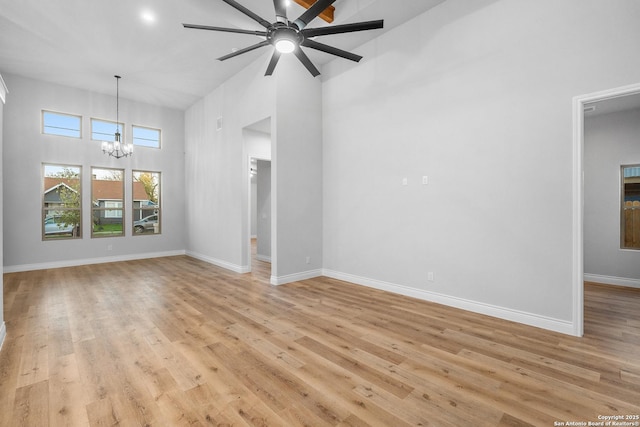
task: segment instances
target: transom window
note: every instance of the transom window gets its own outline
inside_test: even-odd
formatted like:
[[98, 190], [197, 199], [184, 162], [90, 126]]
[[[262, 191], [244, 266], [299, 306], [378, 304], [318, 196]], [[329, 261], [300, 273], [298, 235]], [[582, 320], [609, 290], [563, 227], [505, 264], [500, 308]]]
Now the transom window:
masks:
[[161, 131], [158, 129], [151, 128], [133, 125], [132, 129], [133, 139], [133, 144], [137, 146], [156, 148], [160, 148]]
[[42, 110], [42, 133], [44, 134], [80, 138], [82, 126], [81, 125], [82, 120], [81, 116]]
[[121, 122], [116, 125], [116, 122], [110, 121], [101, 120], [91, 118], [91, 139], [97, 141], [115, 141], [115, 136], [116, 128], [122, 136], [122, 140], [124, 140], [123, 126]]

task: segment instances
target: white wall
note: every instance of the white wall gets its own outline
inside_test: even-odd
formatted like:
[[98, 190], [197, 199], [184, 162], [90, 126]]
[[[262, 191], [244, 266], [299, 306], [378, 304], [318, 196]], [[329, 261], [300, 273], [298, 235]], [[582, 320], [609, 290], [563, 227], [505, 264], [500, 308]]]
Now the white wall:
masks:
[[[99, 141], [90, 141], [90, 117], [115, 120], [115, 97], [29, 79], [7, 74], [4, 78], [11, 89], [11, 98], [5, 107], [3, 168], [4, 182], [3, 212], [4, 214], [4, 271], [14, 271], [64, 266], [179, 253], [184, 253], [184, 116], [182, 111], [126, 101], [126, 75], [120, 83], [120, 120], [126, 124], [125, 137], [130, 137], [131, 124], [160, 128], [162, 132], [162, 150], [136, 147], [133, 157], [121, 159], [109, 157], [102, 153]], [[131, 169], [162, 172], [162, 235], [132, 236], [131, 226], [125, 227], [125, 237], [91, 238], [91, 215], [90, 172], [92, 167], [125, 168], [125, 198], [130, 198]], [[63, 241], [42, 241], [42, 163], [81, 165], [83, 177], [83, 238]], [[41, 134], [41, 113], [43, 109], [82, 115], [83, 139], [77, 139]], [[131, 218], [131, 203], [125, 202], [125, 218]]]
[[[324, 68], [323, 102], [324, 134], [324, 274], [569, 333], [577, 330], [572, 323], [572, 97], [640, 81], [640, 57], [630, 54], [640, 49], [640, 1], [626, 0], [603, 2], [598, 0], [536, 1], [521, 0], [483, 1], [449, 0], [410, 22], [383, 35], [357, 50], [365, 59], [358, 65], [336, 60]], [[428, 185], [421, 185], [422, 176], [428, 176]], [[434, 273], [434, 281], [427, 281], [429, 271]]]
[[[4, 81], [2, 75], [0, 75], [0, 224], [2, 224], [3, 210], [2, 186], [3, 178], [2, 156], [3, 148], [3, 128], [4, 106], [7, 95], [7, 89]], [[3, 288], [3, 276], [0, 274], [0, 350], [6, 335], [6, 326], [4, 321]], [[0, 228], [0, 259], [2, 259], [3, 253], [3, 246], [2, 242], [3, 230]]]
[[277, 82], [276, 104], [275, 125], [272, 135], [272, 201], [275, 205], [275, 217], [272, 226], [273, 250], [271, 284], [281, 284], [321, 275], [322, 261], [322, 103], [321, 79], [312, 77], [294, 56], [283, 56], [274, 75]]
[[251, 205], [250, 212], [251, 217], [250, 222], [250, 232], [251, 238], [257, 237], [257, 210], [253, 207], [257, 206], [257, 180], [255, 176], [251, 176], [250, 205]]
[[272, 214], [271, 191], [271, 162], [267, 160], [257, 160], [257, 173], [256, 177], [257, 187], [256, 201], [257, 231], [256, 254], [258, 259], [270, 262], [271, 258], [272, 235], [271, 228]]
[[[321, 81], [308, 75], [294, 57], [282, 57], [273, 77], [264, 77], [264, 72], [271, 53], [267, 53], [187, 110], [185, 115], [186, 141], [187, 221], [188, 227], [187, 254], [238, 272], [247, 272], [249, 268], [248, 165], [248, 154], [243, 143], [243, 132], [248, 127], [271, 116], [272, 202], [275, 206], [272, 224], [272, 283], [279, 284], [321, 274], [322, 261], [322, 220]], [[216, 131], [216, 120], [222, 117], [223, 129]]]
[[[243, 132], [247, 126], [272, 116], [275, 106], [275, 88], [273, 79], [263, 77], [265, 64], [264, 60], [257, 60], [190, 108], [185, 112], [186, 170], [187, 253], [195, 257], [238, 272], [248, 272], [249, 253], [248, 242], [250, 237], [248, 200], [249, 182], [248, 156], [243, 143]], [[217, 130], [218, 117], [222, 122], [222, 128]]]
[[584, 229], [584, 255], [585, 275], [587, 279], [609, 283], [640, 286], [640, 250], [620, 250], [620, 187], [621, 183], [620, 170], [621, 165], [640, 164], [640, 110], [633, 110], [585, 118], [584, 135], [585, 146], [584, 159], [585, 171], [584, 184], [585, 188]]

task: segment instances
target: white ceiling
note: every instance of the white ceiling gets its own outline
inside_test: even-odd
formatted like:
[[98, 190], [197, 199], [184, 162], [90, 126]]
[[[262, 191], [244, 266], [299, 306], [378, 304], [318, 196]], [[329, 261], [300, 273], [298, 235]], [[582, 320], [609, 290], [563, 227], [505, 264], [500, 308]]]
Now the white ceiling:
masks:
[[[264, 48], [221, 62], [215, 59], [230, 52], [234, 48], [242, 48], [260, 41], [256, 36], [184, 29], [181, 23], [187, 23], [262, 30], [259, 24], [220, 0], [120, 0], [98, 1], [76, 0], [0, 0], [0, 73], [9, 73], [107, 94], [115, 93], [115, 74], [121, 75], [120, 97], [180, 109], [185, 109], [218, 86], [240, 69], [263, 55], [268, 62], [271, 47]], [[377, 19], [385, 19], [385, 29], [324, 37], [321, 42], [358, 53], [356, 47], [446, 0], [336, 0], [335, 25]], [[275, 20], [272, 0], [237, 0], [243, 5], [269, 21]], [[336, 57], [306, 49], [309, 56], [318, 67]], [[304, 10], [294, 2], [289, 8], [289, 19], [296, 19]], [[155, 17], [152, 22], [145, 22], [141, 16], [145, 12]], [[308, 27], [328, 25], [317, 18]], [[301, 72], [307, 72], [301, 65]]]

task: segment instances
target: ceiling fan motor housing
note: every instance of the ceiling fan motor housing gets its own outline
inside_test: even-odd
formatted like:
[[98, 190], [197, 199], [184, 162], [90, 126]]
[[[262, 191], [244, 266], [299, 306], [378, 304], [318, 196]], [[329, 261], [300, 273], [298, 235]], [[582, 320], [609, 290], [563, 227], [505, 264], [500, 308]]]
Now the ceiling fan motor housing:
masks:
[[279, 42], [284, 41], [289, 41], [296, 47], [300, 45], [304, 39], [303, 34], [296, 27], [292, 26], [282, 23], [277, 23], [267, 30], [267, 38], [273, 45], [277, 47]]

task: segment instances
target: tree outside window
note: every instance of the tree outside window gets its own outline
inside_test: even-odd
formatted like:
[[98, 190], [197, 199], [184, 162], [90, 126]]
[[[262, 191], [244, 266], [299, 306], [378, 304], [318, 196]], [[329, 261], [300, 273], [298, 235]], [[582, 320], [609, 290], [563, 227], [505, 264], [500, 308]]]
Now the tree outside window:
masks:
[[160, 188], [161, 176], [159, 172], [139, 171], [133, 171], [133, 186], [132, 190], [133, 200], [133, 231], [135, 235], [154, 234], [160, 234], [161, 230], [161, 208], [160, 199], [161, 195]]
[[43, 240], [56, 240], [81, 238], [81, 166], [43, 164], [43, 175]]

